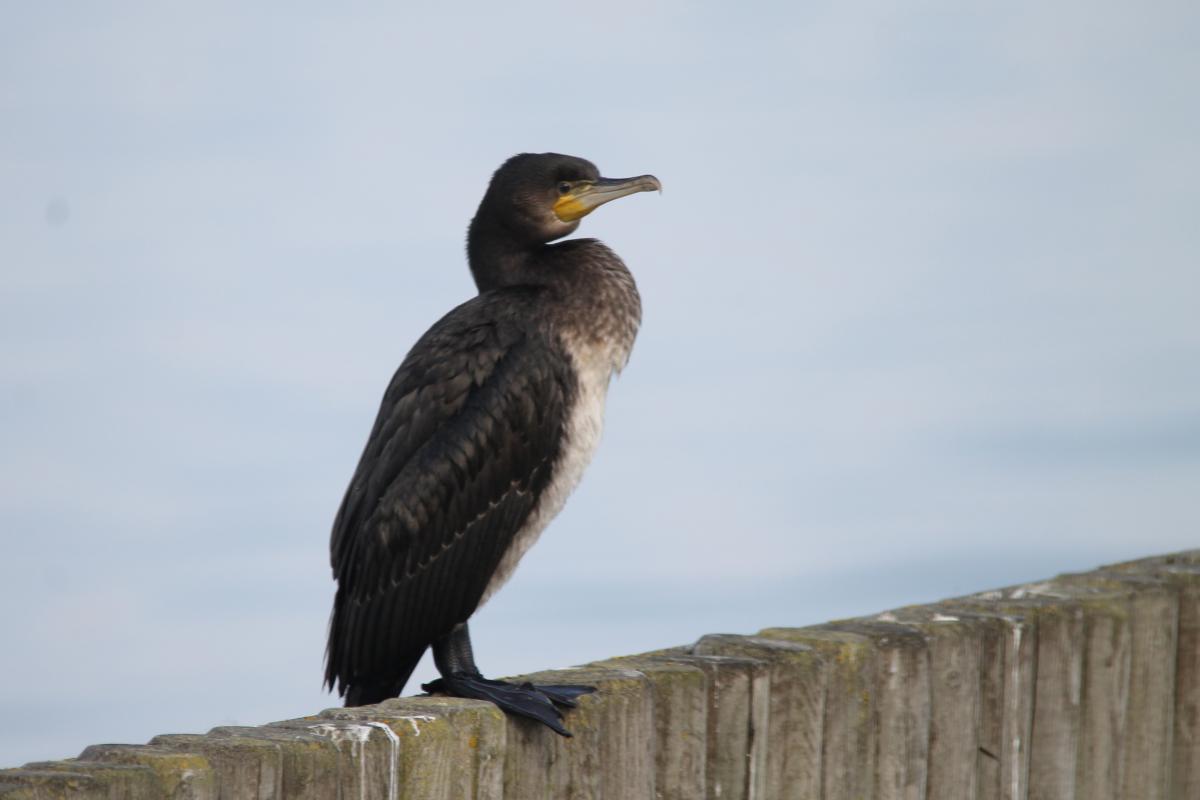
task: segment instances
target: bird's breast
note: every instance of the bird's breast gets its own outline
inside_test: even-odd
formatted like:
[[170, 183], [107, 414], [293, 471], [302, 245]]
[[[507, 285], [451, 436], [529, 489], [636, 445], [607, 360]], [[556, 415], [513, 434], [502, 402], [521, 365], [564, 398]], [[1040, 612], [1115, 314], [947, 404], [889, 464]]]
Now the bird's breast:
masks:
[[612, 377], [628, 360], [629, 346], [613, 348], [612, 342], [595, 341], [591, 336], [570, 337], [565, 336], [562, 342], [569, 355], [575, 378], [573, 398], [564, 422], [562, 440], [558, 456], [551, 465], [551, 476], [535, 507], [503, 556], [484, 593], [481, 605], [510, 579], [518, 563], [553, 518], [561, 511], [568, 497], [578, 484], [601, 439], [607, 391]]
[[597, 242], [592, 248], [600, 257], [582, 262], [584, 267], [572, 276], [572, 285], [545, 309], [552, 336], [569, 361], [574, 382], [557, 457], [550, 466], [551, 475], [534, 508], [503, 556], [483, 595], [481, 605], [510, 578], [521, 558], [535, 542], [548, 523], [560, 512], [569, 495], [578, 484], [600, 441], [607, 393], [612, 377], [627, 363], [640, 322], [641, 303], [633, 277], [617, 257]]

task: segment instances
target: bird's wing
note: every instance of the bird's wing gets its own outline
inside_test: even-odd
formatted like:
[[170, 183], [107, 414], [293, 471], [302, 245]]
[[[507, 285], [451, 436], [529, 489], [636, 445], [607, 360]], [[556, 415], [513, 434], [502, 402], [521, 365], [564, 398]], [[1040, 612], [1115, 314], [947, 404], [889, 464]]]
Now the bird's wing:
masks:
[[493, 298], [479, 297], [457, 308], [435, 325], [413, 348], [389, 385], [374, 427], [336, 519], [331, 540], [332, 567], [338, 586], [327, 654], [326, 682], [340, 688], [362, 681], [404, 683], [429, 642], [471, 616], [503, 554], [544, 490], [561, 442], [568, 400], [575, 387], [565, 357], [541, 334], [513, 321]]

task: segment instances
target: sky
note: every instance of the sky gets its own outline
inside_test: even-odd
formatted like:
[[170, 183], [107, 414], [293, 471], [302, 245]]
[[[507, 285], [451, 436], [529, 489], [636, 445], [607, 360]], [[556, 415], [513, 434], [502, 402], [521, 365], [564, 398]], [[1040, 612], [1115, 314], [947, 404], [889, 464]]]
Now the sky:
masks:
[[[0, 766], [76, 755], [85, 745], [298, 717], [339, 703], [321, 689], [324, 639], [334, 588], [328, 564], [328, 531], [391, 374], [413, 341], [444, 312], [474, 294], [463, 251], [465, 229], [494, 168], [517, 151], [558, 151], [590, 158], [610, 177], [655, 173], [665, 188], [603, 207], [580, 226], [619, 252], [639, 280], [645, 320], [629, 366], [611, 388], [604, 441], [581, 486], [509, 583], [471, 622], [480, 667], [494, 677], [686, 643], [704, 634], [810, 624], [1200, 545], [1200, 102], [1200, 6], [1185, 2], [617, 3], [512, 3], [416, 10], [392, 3], [6, 3], [0, 34], [0, 721]], [[409, 687], [435, 676], [426, 662]]]

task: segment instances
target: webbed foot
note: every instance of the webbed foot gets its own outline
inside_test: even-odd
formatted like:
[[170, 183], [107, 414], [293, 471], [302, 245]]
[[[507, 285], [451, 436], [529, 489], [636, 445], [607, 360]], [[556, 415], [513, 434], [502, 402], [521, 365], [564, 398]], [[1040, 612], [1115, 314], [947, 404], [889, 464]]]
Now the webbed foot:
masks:
[[480, 675], [456, 672], [422, 685], [423, 691], [492, 702], [504, 711], [538, 721], [565, 737], [571, 737], [571, 733], [562, 725], [562, 713], [558, 707], [574, 708], [578, 697], [595, 691], [594, 687], [575, 685], [535, 685], [529, 682], [518, 684], [484, 678]]

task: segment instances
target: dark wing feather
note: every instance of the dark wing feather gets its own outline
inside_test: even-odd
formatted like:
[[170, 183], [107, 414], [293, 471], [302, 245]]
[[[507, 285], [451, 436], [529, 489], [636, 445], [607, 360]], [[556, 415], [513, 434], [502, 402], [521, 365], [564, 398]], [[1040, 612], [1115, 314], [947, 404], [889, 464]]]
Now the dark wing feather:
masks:
[[332, 567], [338, 584], [327, 652], [326, 682], [343, 693], [349, 687], [370, 685], [385, 696], [397, 695], [428, 644], [471, 616], [507, 547], [536, 504], [557, 457], [574, 382], [564, 355], [531, 322], [536, 294], [514, 290], [479, 297], [460, 306], [436, 324], [409, 353], [385, 393], [380, 412], [334, 524], [331, 542]]

